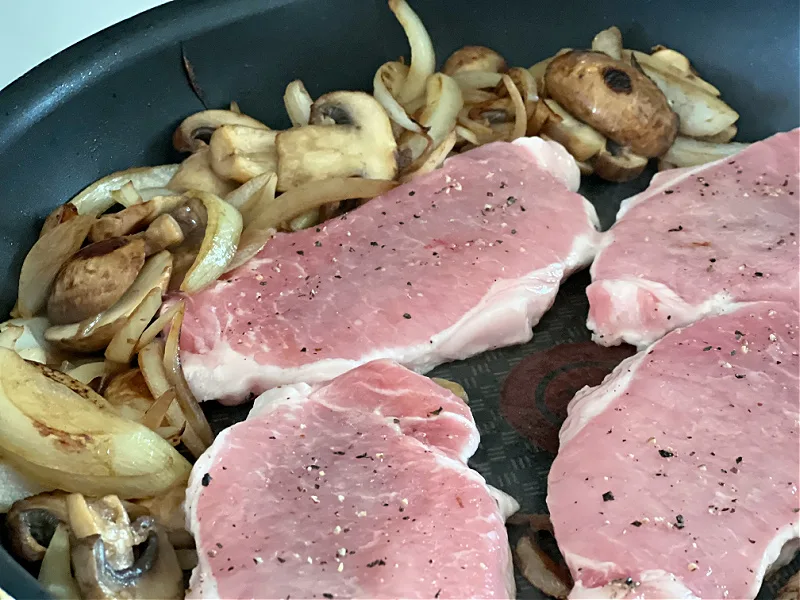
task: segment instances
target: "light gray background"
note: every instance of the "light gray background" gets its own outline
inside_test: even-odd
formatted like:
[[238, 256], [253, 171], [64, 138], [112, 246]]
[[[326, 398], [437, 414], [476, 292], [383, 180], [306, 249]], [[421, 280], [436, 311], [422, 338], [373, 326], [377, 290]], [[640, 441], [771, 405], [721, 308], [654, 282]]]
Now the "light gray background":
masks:
[[7, 85], [41, 62], [78, 41], [111, 25], [169, 0], [0, 0], [0, 90]]

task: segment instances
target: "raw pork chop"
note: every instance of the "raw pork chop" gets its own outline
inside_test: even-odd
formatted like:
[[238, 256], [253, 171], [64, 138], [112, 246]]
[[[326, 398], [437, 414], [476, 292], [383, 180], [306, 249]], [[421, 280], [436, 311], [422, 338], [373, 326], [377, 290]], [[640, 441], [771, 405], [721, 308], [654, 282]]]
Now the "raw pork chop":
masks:
[[797, 163], [800, 152], [800, 128], [756, 143], [737, 155], [709, 165], [658, 174], [646, 191], [623, 202], [617, 222], [606, 235], [603, 248], [592, 266], [593, 283], [587, 289], [590, 305], [588, 325], [598, 343], [612, 346], [623, 341], [643, 348], [669, 331], [708, 316], [733, 310], [740, 302], [776, 300], [798, 302], [798, 222], [800, 218], [800, 170]]
[[576, 582], [571, 598], [754, 598], [769, 567], [787, 562], [800, 545], [798, 426], [798, 314], [795, 306], [776, 303], [752, 303], [726, 315], [707, 318], [684, 329], [674, 331], [648, 349], [624, 361], [599, 387], [582, 389], [573, 400], [560, 435], [561, 448], [550, 472], [548, 504], [559, 545]]
[[316, 388], [303, 384], [275, 389], [259, 397], [248, 419], [225, 430], [195, 465], [187, 494], [187, 517], [198, 547], [199, 565], [192, 576], [190, 598], [514, 598], [513, 572], [504, 521], [518, 506], [509, 497], [491, 488], [465, 464], [478, 446], [479, 436], [468, 407], [461, 399], [424, 377], [386, 360], [371, 362]]
[[421, 373], [439, 364], [530, 339], [532, 327], [552, 304], [561, 280], [593, 259], [597, 237], [595, 209], [576, 192], [580, 174], [574, 161], [561, 146], [535, 138], [514, 143], [493, 143], [447, 161], [443, 168], [403, 186], [324, 226], [274, 238], [254, 260], [207, 290], [188, 299], [181, 343], [183, 365], [190, 384], [198, 398], [239, 402], [250, 392], [258, 393], [280, 384], [324, 382], [370, 359], [390, 358]]

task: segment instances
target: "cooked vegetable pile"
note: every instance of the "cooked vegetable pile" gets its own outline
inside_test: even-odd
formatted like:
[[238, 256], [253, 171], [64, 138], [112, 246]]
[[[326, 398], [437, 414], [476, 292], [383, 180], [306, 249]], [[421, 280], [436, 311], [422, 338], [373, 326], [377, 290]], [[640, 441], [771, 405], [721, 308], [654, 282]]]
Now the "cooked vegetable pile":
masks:
[[[652, 158], [663, 168], [699, 165], [738, 151], [744, 145], [733, 143], [738, 116], [678, 51], [659, 46], [650, 54], [624, 49], [620, 32], [615, 26], [597, 34], [589, 50], [565, 50], [528, 68], [510, 67], [499, 53], [486, 47], [466, 46], [449, 57], [438, 72], [432, 41], [418, 16], [404, 0], [389, 0], [389, 5], [408, 37], [411, 61], [388, 61], [375, 72], [372, 92], [334, 91], [313, 99], [301, 81], [289, 82], [283, 100], [293, 127], [279, 132], [242, 113], [235, 103], [227, 110], [206, 110], [187, 117], [173, 133], [174, 148], [188, 154], [181, 164], [128, 169], [97, 181], [47, 216], [38, 239], [24, 260], [13, 318], [0, 326], [0, 466], [22, 484], [0, 497], [0, 511], [10, 509], [8, 523], [17, 556], [42, 563], [40, 578], [56, 597], [117, 597], [123, 587], [131, 597], [181, 597], [181, 564], [172, 548], [187, 549], [191, 543], [169, 541], [175, 531], [188, 538], [180, 520], [165, 519], [162, 507], [170, 503], [177, 515], [191, 465], [175, 447], [196, 458], [213, 443], [213, 433], [183, 375], [178, 348], [186, 298], [254, 257], [278, 231], [291, 232], [315, 226], [441, 165], [447, 156], [495, 141], [538, 135], [561, 142], [580, 164], [582, 172], [621, 182], [639, 176]], [[541, 556], [523, 544], [519, 556]], [[35, 492], [59, 490], [23, 499]]]

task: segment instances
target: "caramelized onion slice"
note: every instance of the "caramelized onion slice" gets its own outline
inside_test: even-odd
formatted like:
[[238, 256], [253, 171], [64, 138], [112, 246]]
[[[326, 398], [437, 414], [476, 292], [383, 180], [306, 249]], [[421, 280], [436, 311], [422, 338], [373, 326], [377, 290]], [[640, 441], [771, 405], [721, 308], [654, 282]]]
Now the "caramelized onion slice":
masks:
[[508, 74], [503, 74], [502, 79], [511, 99], [515, 114], [514, 128], [509, 142], [524, 136], [527, 128], [527, 115], [525, 103], [518, 88]]
[[408, 67], [400, 62], [393, 61], [383, 64], [376, 73], [373, 82], [373, 95], [386, 111], [392, 121], [404, 129], [413, 132], [422, 132], [421, 127], [408, 115], [406, 111], [396, 98], [397, 93], [408, 75]]
[[311, 109], [313, 100], [301, 80], [294, 80], [288, 84], [284, 96], [284, 102], [287, 113], [294, 127], [309, 125]]
[[59, 224], [40, 238], [33, 246], [24, 260], [21, 270], [18, 293], [17, 308], [22, 318], [32, 318], [44, 308], [52, 285], [60, 269], [80, 248], [94, 222], [94, 218], [87, 215], [81, 215]]
[[179, 341], [185, 310], [182, 306], [174, 315], [166, 342], [163, 360], [168, 379], [172, 385], [177, 397], [177, 402], [183, 413], [189, 427], [195, 432], [206, 447], [210, 446], [214, 439], [214, 434], [199, 404], [192, 393], [184, 376], [180, 361]]
[[423, 94], [427, 79], [435, 72], [435, 53], [431, 39], [421, 20], [405, 0], [389, 0], [389, 7], [405, 31], [411, 50], [411, 60], [408, 74], [397, 94], [396, 98], [403, 105], [413, 101]]

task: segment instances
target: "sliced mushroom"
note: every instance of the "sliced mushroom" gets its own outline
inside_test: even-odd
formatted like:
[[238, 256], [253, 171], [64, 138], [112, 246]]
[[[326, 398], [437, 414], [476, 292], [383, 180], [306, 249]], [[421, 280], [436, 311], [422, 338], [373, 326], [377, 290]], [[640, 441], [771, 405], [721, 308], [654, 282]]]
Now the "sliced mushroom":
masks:
[[172, 258], [169, 252], [161, 252], [147, 260], [136, 278], [117, 302], [103, 312], [93, 314], [90, 319], [51, 327], [45, 332], [46, 340], [68, 349], [80, 352], [92, 352], [106, 347], [116, 333], [125, 323], [128, 317], [141, 303], [154, 287], [165, 291], [172, 272]]
[[507, 64], [505, 59], [497, 52], [489, 48], [482, 46], [465, 46], [452, 54], [446, 61], [442, 69], [443, 73], [451, 76], [461, 72], [470, 71], [480, 71], [496, 73], [501, 73], [507, 71]]
[[7, 514], [6, 523], [11, 549], [15, 556], [25, 561], [36, 562], [41, 561], [52, 538], [58, 524], [68, 522], [66, 500], [67, 494], [60, 492], [48, 492], [15, 502]]
[[614, 182], [626, 182], [638, 177], [644, 170], [648, 163], [648, 159], [634, 154], [627, 148], [618, 145], [609, 139], [602, 150], [592, 159], [591, 163], [594, 173], [603, 179]]
[[56, 325], [79, 322], [107, 310], [119, 300], [137, 277], [145, 262], [145, 243], [144, 239], [115, 238], [89, 245], [78, 252], [63, 266], [56, 278], [47, 305], [47, 313], [51, 322]]
[[397, 173], [396, 143], [389, 118], [380, 103], [371, 96], [361, 92], [342, 91], [323, 95], [312, 105], [310, 126], [293, 128], [278, 134], [276, 141], [278, 160], [278, 189], [283, 191], [311, 181], [337, 177], [348, 177], [357, 176], [369, 179], [393, 179]]
[[678, 116], [672, 111], [666, 97], [650, 79], [631, 65], [600, 52], [586, 51], [572, 51], [553, 59], [547, 68], [545, 78], [546, 92], [572, 115], [619, 144], [630, 147], [633, 152], [645, 157], [656, 157], [662, 155], [672, 144], [678, 132]]
[[174, 209], [186, 200], [177, 194], [167, 196], [157, 196], [145, 202], [132, 205], [118, 212], [99, 217], [90, 230], [89, 238], [92, 242], [96, 242], [133, 233], [148, 225], [161, 215]]
[[598, 154], [604, 146], [606, 141], [604, 137], [590, 126], [575, 119], [556, 101], [548, 98], [543, 101], [552, 113], [546, 120], [541, 128], [541, 132], [564, 146], [577, 161], [586, 161]]
[[257, 120], [232, 110], [206, 110], [194, 114], [186, 118], [175, 131], [173, 137], [173, 144], [176, 150], [183, 152], [196, 152], [205, 146], [215, 130], [224, 125], [239, 125], [253, 128], [268, 129], [266, 125]]
[[210, 139], [211, 166], [220, 177], [244, 183], [257, 176], [277, 170], [277, 154], [275, 148], [275, 140], [277, 133], [275, 131], [235, 125], [225, 125], [216, 130]]
[[145, 254], [149, 256], [181, 243], [184, 241], [184, 235], [180, 224], [170, 214], [163, 214], [154, 220], [150, 225], [145, 232], [131, 237], [141, 237], [145, 243]]
[[180, 193], [190, 190], [198, 190], [213, 193], [220, 196], [224, 196], [232, 191], [237, 187], [238, 183], [219, 176], [213, 169], [211, 165], [211, 155], [208, 147], [203, 147], [184, 160], [175, 174], [169, 182], [167, 186], [169, 190]]
[[111, 563], [107, 544], [99, 534], [71, 540], [73, 570], [83, 597], [89, 599], [115, 599], [123, 597], [129, 599], [150, 599], [179, 600], [184, 597], [183, 575], [176, 554], [165, 533], [155, 523], [151, 517], [141, 517], [133, 523], [132, 528], [144, 540], [135, 559], [128, 567], [116, 568]]

